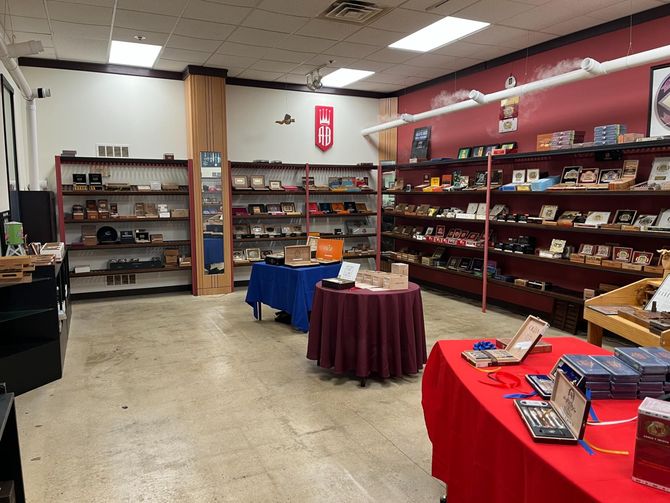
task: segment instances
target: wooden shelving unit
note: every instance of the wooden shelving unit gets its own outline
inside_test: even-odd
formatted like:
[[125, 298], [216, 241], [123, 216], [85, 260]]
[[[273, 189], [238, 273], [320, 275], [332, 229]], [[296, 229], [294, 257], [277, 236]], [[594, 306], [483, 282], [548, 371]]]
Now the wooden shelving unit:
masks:
[[[65, 243], [70, 253], [70, 266], [88, 265], [93, 269], [90, 273], [70, 274], [73, 281], [73, 297], [101, 297], [124, 294], [162, 292], [172, 289], [181, 290], [193, 283], [191, 275], [170, 277], [148, 276], [146, 280], [133, 284], [128, 281], [111, 285], [106, 281], [93, 279], [110, 275], [127, 274], [155, 274], [167, 271], [182, 271], [191, 272], [191, 268], [168, 267], [161, 269], [118, 271], [106, 271], [108, 261], [114, 258], [134, 258], [147, 259], [164, 249], [177, 247], [184, 256], [192, 256], [192, 224], [193, 212], [191, 206], [192, 174], [192, 162], [187, 160], [137, 159], [55, 156], [60, 240]], [[82, 245], [78, 225], [112, 226], [118, 232], [125, 230], [145, 229], [152, 234], [163, 234], [163, 241], [147, 243], [115, 243], [91, 245]], [[101, 199], [107, 200], [108, 204], [117, 204], [120, 216], [116, 218], [73, 219], [71, 215], [72, 204], [84, 205], [86, 200], [95, 200], [96, 204]], [[189, 217], [135, 217], [135, 203], [143, 203], [147, 200], [156, 204], [167, 204], [170, 209], [189, 209]], [[102, 173], [104, 190], [74, 190], [72, 176], [76, 174]], [[180, 190], [138, 190], [136, 186], [149, 185], [154, 181], [178, 185]], [[131, 190], [108, 190], [104, 187], [108, 183], [127, 183]]]
[[123, 275], [144, 274], [181, 271], [191, 271], [191, 266], [178, 267], [166, 266], [162, 268], [127, 269], [120, 269], [94, 270], [84, 273], [70, 273], [70, 278], [98, 277], [102, 277], [118, 275]]
[[[486, 250], [489, 262], [495, 262], [504, 275], [532, 280], [547, 281], [552, 284], [551, 289], [543, 292], [491, 278], [462, 283], [464, 276], [436, 268], [443, 272], [435, 282], [451, 289], [461, 289], [481, 296], [484, 309], [487, 299], [513, 303], [533, 312], [552, 313], [554, 305], [536, 300], [541, 296], [572, 303], [581, 303], [584, 288], [597, 289], [600, 282], [622, 286], [637, 279], [658, 277], [648, 272], [604, 267], [588, 264], [499, 251], [490, 247]], [[413, 239], [412, 236], [394, 234], [388, 230], [399, 225], [419, 225], [469, 229], [484, 234], [484, 227], [493, 231], [497, 242], [521, 235], [534, 237], [537, 249], [548, 248], [552, 238], [567, 239], [568, 245], [601, 244], [627, 246], [637, 250], [654, 252], [670, 243], [670, 233], [651, 231], [627, 231], [619, 229], [585, 228], [492, 220], [443, 218], [384, 211], [385, 230], [382, 234], [388, 249], [399, 251], [407, 248], [423, 255], [429, 255], [437, 247], [446, 248], [444, 260], [459, 254], [481, 258], [485, 250], [481, 248], [462, 247]], [[463, 210], [469, 202], [487, 203], [487, 213], [494, 204], [504, 204], [514, 213], [538, 215], [543, 204], [557, 204], [560, 211], [609, 211], [612, 217], [617, 209], [634, 209], [640, 214], [657, 214], [669, 205], [662, 202], [670, 199], [670, 191], [638, 190], [616, 191], [600, 190], [524, 191], [506, 191], [494, 189], [437, 192], [409, 191], [383, 191], [384, 195], [395, 196], [395, 204], [402, 203], [443, 208], [455, 207]], [[620, 168], [625, 160], [639, 160], [637, 182], [648, 180], [654, 157], [670, 156], [670, 140], [656, 141], [541, 152], [518, 153], [491, 157], [490, 170], [503, 170], [503, 184], [511, 183], [513, 169], [538, 168], [543, 175], [560, 175], [563, 166], [576, 165], [605, 169]], [[395, 171], [397, 179], [414, 186], [424, 183], [424, 179], [458, 171], [472, 179], [475, 172], [489, 170], [489, 158], [449, 159], [384, 167], [385, 171]], [[431, 269], [423, 264], [414, 264], [410, 272], [417, 279], [426, 279]]]

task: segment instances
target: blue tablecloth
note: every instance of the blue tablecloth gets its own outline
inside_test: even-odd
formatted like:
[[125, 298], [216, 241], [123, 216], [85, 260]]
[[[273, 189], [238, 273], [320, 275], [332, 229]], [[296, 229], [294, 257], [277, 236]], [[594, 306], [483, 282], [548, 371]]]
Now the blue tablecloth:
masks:
[[245, 301], [254, 308], [254, 316], [258, 319], [257, 302], [262, 303], [291, 314], [293, 327], [304, 332], [309, 331], [309, 321], [308, 314], [311, 310], [315, 286], [321, 279], [336, 277], [339, 271], [341, 263], [299, 268], [271, 265], [260, 262], [253, 264]]

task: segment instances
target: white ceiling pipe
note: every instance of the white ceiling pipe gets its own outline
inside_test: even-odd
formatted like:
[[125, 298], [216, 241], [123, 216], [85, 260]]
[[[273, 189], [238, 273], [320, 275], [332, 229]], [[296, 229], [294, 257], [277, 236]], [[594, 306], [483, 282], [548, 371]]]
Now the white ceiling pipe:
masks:
[[[558, 86], [577, 81], [604, 75], [670, 58], [670, 45], [660, 47], [600, 63], [590, 58], [583, 60], [581, 68], [559, 75], [521, 85], [521, 86], [500, 91], [485, 95], [478, 91], [474, 90], [470, 93], [471, 99], [443, 107], [415, 114], [413, 118], [417, 121], [462, 110], [508, 98]], [[361, 135], [366, 135], [405, 124], [392, 121], [361, 130]]]

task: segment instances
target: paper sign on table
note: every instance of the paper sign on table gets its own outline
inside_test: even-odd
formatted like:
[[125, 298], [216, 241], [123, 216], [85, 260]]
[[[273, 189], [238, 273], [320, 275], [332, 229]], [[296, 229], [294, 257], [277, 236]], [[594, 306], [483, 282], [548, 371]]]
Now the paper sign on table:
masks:
[[344, 279], [352, 281], [355, 281], [360, 267], [360, 264], [343, 261], [340, 270], [337, 277], [340, 279]]

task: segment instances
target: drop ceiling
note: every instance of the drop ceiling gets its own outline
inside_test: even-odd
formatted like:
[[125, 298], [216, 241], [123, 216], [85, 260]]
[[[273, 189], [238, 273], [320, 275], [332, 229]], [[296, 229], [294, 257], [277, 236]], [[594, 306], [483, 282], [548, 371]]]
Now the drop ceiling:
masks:
[[[0, 0], [0, 22], [8, 35], [18, 42], [34, 39], [41, 40], [46, 50], [36, 57], [106, 64], [111, 40], [135, 41], [136, 34], [147, 38], [143, 42], [164, 46], [153, 68], [181, 72], [188, 64], [228, 69], [229, 76], [257, 80], [305, 84], [305, 73], [333, 59], [323, 71], [324, 75], [340, 67], [376, 71], [371, 77], [347, 86], [352, 89], [391, 92], [564, 35], [665, 4], [670, 0], [451, 0], [433, 9], [438, 0], [379, 0], [375, 3], [386, 11], [363, 26], [318, 18], [334, 0]], [[467, 38], [423, 54], [387, 48], [389, 44], [447, 15], [491, 22], [490, 27]]]

